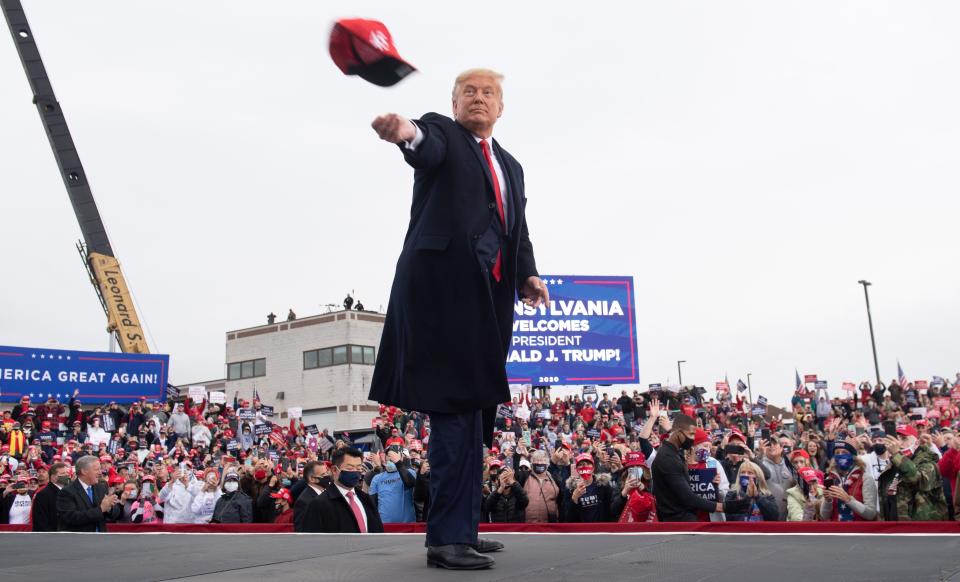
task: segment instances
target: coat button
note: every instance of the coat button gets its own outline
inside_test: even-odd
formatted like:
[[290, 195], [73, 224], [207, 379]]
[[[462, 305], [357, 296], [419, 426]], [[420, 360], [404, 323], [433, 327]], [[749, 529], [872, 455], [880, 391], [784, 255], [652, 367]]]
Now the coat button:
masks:
[[479, 240], [481, 236], [482, 235], [476, 234], [474, 234], [472, 238], [474, 239], [472, 240]]
[[496, 260], [495, 258], [491, 258], [490, 260], [489, 258], [489, 262], [492, 264], [495, 264]]
[[491, 210], [495, 209], [496, 207], [495, 203], [492, 202], [488, 204], [488, 208]]

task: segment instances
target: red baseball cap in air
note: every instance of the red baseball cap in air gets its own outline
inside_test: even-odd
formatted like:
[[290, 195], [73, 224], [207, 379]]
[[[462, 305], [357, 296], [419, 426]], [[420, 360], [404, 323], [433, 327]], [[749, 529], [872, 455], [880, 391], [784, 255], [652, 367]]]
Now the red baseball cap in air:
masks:
[[376, 85], [385, 87], [394, 85], [416, 69], [410, 64], [401, 58], [394, 45], [391, 34], [384, 24], [378, 21], [362, 19], [342, 19], [335, 22], [330, 35], [329, 48], [332, 59], [340, 70], [347, 75], [356, 75]]

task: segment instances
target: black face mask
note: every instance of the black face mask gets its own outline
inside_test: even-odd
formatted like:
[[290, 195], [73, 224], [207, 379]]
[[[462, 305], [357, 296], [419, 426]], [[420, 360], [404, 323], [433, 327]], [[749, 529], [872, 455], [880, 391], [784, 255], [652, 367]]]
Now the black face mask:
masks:
[[886, 445], [882, 443], [878, 443], [873, 445], [873, 450], [876, 454], [880, 455], [884, 454], [887, 450]]
[[329, 488], [332, 484], [332, 478], [329, 476], [325, 476], [317, 479], [317, 484], [321, 487], [325, 488]]
[[684, 435], [684, 440], [679, 446], [680, 449], [684, 451], [689, 450], [693, 447], [694, 443], [693, 439]]

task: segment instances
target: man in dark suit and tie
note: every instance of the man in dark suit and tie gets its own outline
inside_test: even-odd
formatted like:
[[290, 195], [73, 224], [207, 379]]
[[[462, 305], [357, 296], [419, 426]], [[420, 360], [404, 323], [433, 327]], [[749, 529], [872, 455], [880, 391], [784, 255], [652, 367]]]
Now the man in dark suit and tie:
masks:
[[294, 531], [298, 533], [303, 531], [303, 521], [310, 503], [324, 491], [326, 486], [330, 486], [330, 478], [327, 474], [328, 470], [324, 462], [316, 461], [310, 461], [304, 466], [303, 478], [305, 485], [297, 498], [293, 508], [293, 515]]
[[410, 221], [397, 266], [369, 398], [385, 404], [429, 413], [431, 422], [429, 453], [431, 502], [426, 539], [428, 565], [456, 569], [477, 569], [491, 567], [494, 561], [483, 553], [504, 548], [500, 542], [477, 539], [481, 510], [482, 446], [491, 444], [496, 407], [510, 400], [505, 365], [511, 338], [514, 306], [517, 296], [533, 308], [550, 301], [547, 289], [539, 278], [525, 218], [526, 201], [523, 168], [491, 135], [503, 109], [501, 74], [485, 69], [472, 69], [458, 76], [454, 85], [452, 105], [454, 119], [430, 112], [414, 122], [395, 114], [380, 115], [371, 125], [382, 139], [398, 145], [407, 163], [415, 169]]
[[58, 492], [57, 501], [57, 509], [60, 531], [85, 532], [106, 532], [106, 520], [118, 521], [122, 514], [122, 506], [117, 495], [108, 493], [107, 486], [99, 482], [101, 471], [99, 459], [91, 454], [78, 458], [75, 465], [78, 478]]
[[333, 454], [331, 467], [333, 483], [310, 502], [304, 515], [300, 531], [304, 533], [383, 533], [384, 529], [377, 507], [369, 495], [355, 488], [362, 482], [364, 468], [362, 462], [362, 452], [352, 448], [339, 448]]

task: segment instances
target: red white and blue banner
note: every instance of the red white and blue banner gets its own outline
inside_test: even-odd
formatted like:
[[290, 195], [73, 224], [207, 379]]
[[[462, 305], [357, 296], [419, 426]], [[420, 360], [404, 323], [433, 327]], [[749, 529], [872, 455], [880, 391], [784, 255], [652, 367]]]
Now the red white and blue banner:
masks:
[[508, 380], [513, 384], [554, 385], [577, 384], [619, 384], [639, 382], [633, 278], [628, 276], [552, 276], [541, 276], [550, 293], [551, 305], [533, 309], [518, 301], [515, 306], [512, 340], [507, 360]]
[[165, 401], [169, 360], [169, 355], [70, 351], [39, 348], [0, 346], [0, 401], [15, 401], [28, 394], [34, 402], [46, 400], [52, 395], [64, 401], [70, 398], [75, 390], [79, 390], [78, 398], [85, 403], [132, 402], [144, 397], [153, 401]]

